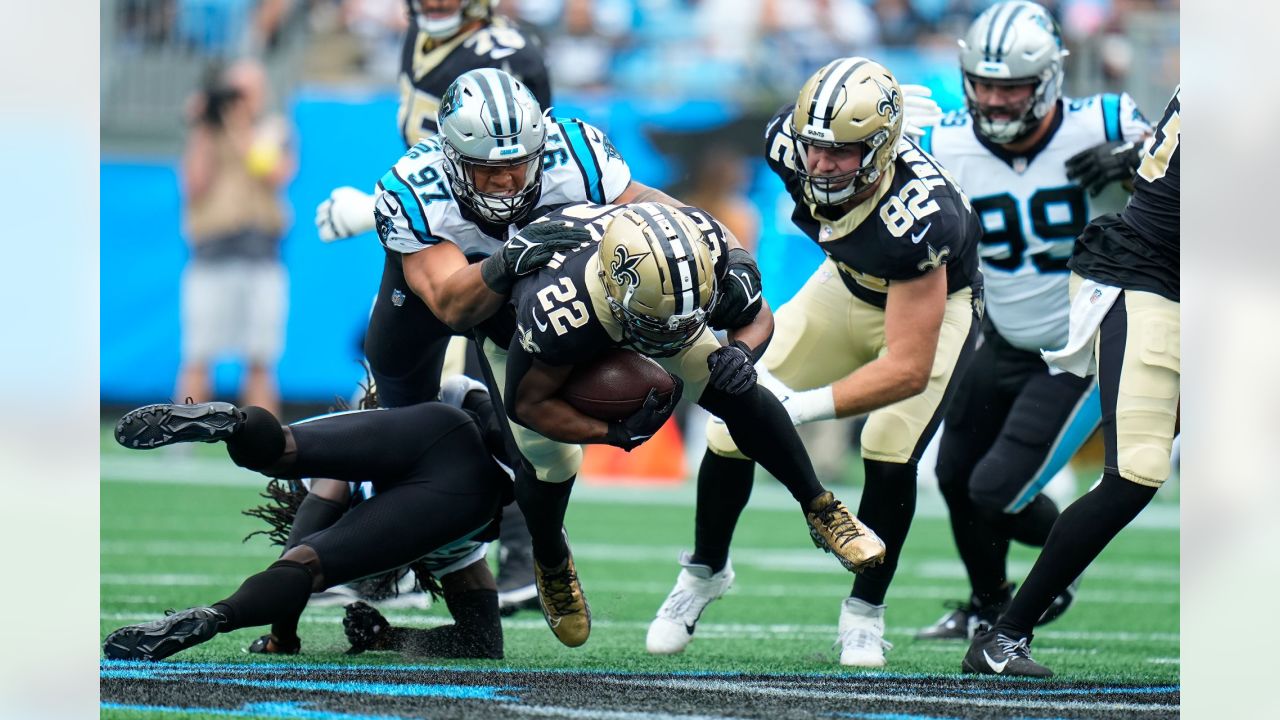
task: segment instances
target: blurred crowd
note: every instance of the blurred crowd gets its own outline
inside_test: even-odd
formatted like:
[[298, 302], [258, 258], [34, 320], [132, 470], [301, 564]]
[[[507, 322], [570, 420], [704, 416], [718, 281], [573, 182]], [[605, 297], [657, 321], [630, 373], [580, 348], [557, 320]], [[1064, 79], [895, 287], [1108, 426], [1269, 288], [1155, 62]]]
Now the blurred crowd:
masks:
[[[744, 97], [762, 88], [797, 86], [808, 74], [832, 57], [855, 54], [877, 56], [903, 49], [949, 52], [966, 24], [993, 0], [500, 0], [498, 11], [523, 23], [543, 39], [556, 88], [585, 91], [609, 89], [684, 95], [695, 93]], [[120, 0], [122, 42], [126, 44], [175, 44], [220, 55], [268, 54], [287, 31], [304, 29], [313, 36], [307, 69], [328, 79], [341, 78], [393, 84], [406, 20], [405, 0]], [[1061, 20], [1068, 46], [1094, 42], [1106, 78], [1124, 77], [1135, 52], [1128, 30], [1135, 16], [1152, 11], [1177, 12], [1180, 0], [1047, 0], [1043, 3]]]

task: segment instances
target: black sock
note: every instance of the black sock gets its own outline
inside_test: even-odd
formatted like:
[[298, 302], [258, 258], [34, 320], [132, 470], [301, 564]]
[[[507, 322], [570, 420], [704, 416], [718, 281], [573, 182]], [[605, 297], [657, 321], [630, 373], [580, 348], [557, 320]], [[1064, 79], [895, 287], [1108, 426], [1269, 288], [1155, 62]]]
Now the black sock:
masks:
[[869, 527], [885, 542], [886, 552], [883, 564], [862, 572], [854, 581], [852, 596], [874, 605], [882, 604], [897, 567], [899, 557], [913, 518], [916, 502], [916, 463], [891, 463], [865, 459], [865, 483], [857, 514], [858, 518]]
[[531, 469], [523, 467], [517, 471], [515, 494], [529, 530], [535, 558], [544, 568], [558, 568], [568, 559], [568, 549], [564, 541], [562, 531], [567, 505], [576, 476], [560, 483], [545, 482], [538, 480]]
[[226, 632], [242, 628], [269, 624], [278, 618], [300, 613], [305, 606], [312, 590], [312, 572], [304, 565], [290, 560], [278, 560], [265, 570], [247, 578], [231, 596], [214, 604], [213, 608], [224, 614], [228, 620], [219, 630]]
[[737, 447], [746, 455], [757, 462], [782, 483], [803, 508], [807, 508], [811, 500], [825, 491], [816, 475], [806, 449], [795, 429], [786, 410], [773, 394], [759, 385], [739, 395], [732, 395], [707, 387], [697, 403], [724, 421]]
[[1030, 573], [997, 625], [999, 631], [1011, 637], [1029, 637], [1035, 624], [1057, 595], [1082, 573], [1110, 542], [1149, 503], [1157, 488], [1144, 486], [1124, 479], [1117, 474], [1107, 472], [1098, 486], [1071, 504], [1059, 517]]
[[713, 572], [720, 572], [727, 562], [733, 534], [738, 520], [751, 495], [755, 465], [754, 461], [724, 457], [707, 450], [702, 461], [697, 478], [697, 492], [695, 540], [692, 562], [710, 566]]
[[245, 421], [240, 430], [225, 440], [230, 458], [239, 466], [256, 471], [264, 470], [274, 464], [285, 451], [285, 439], [284, 430], [277, 418], [268, 411], [259, 407], [251, 406], [244, 409]]
[[1041, 493], [1026, 507], [1011, 516], [1010, 531], [1011, 538], [1021, 543], [1036, 547], [1042, 547], [1046, 542], [1050, 532], [1060, 513], [1053, 500]]
[[448, 658], [476, 658], [503, 659], [503, 639], [496, 590], [477, 589], [446, 596], [445, 601], [456, 623], [427, 629], [403, 628], [390, 628], [389, 644], [392, 648], [413, 656]]
[[[939, 486], [948, 508], [952, 533], [958, 553], [966, 568], [972, 591], [984, 604], [1004, 587], [1007, 571], [1008, 537], [989, 522], [987, 515], [974, 503], [969, 494], [967, 478], [950, 478], [940, 474]], [[945, 473], [940, 463], [939, 470]]]

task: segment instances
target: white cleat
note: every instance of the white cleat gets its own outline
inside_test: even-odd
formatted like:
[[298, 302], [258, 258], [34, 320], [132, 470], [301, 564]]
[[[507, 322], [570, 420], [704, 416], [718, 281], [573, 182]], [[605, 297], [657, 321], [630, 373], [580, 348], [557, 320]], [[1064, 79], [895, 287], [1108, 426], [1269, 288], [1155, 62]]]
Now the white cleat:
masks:
[[658, 611], [656, 618], [650, 624], [646, 639], [647, 651], [652, 654], [666, 655], [681, 653], [692, 640], [697, 621], [708, 604], [722, 596], [732, 585], [735, 576], [730, 560], [719, 573], [712, 573], [710, 566], [692, 563], [688, 552], [682, 552], [679, 561], [682, 567], [675, 586]]
[[843, 601], [838, 627], [838, 638], [836, 644], [841, 647], [840, 664], [844, 666], [874, 668], [884, 667], [886, 663], [884, 652], [893, 646], [884, 639], [885, 624], [884, 619], [885, 605], [873, 606], [860, 599], [849, 597]]

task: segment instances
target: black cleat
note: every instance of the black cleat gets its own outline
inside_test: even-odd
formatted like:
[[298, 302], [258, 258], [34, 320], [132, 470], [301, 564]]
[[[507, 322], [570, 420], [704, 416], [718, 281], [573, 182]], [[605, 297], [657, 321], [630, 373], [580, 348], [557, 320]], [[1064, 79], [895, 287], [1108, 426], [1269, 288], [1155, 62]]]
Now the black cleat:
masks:
[[233, 405], [225, 402], [208, 402], [193, 404], [154, 404], [135, 409], [125, 414], [116, 425], [115, 438], [122, 446], [133, 449], [148, 449], [183, 442], [212, 442], [228, 438], [242, 426], [245, 420], [245, 413]]
[[291, 643], [282, 641], [271, 634], [265, 634], [253, 641], [246, 651], [252, 654], [269, 654], [292, 655], [300, 654], [301, 640], [295, 637]]
[[121, 628], [108, 635], [103, 644], [103, 653], [107, 658], [115, 660], [139, 660], [156, 661], [209, 640], [217, 634], [221, 625], [226, 622], [226, 616], [209, 607], [197, 607], [177, 612], [171, 612], [159, 620]]
[[1034, 661], [1031, 656], [1029, 648], [1031, 637], [1023, 637], [1016, 640], [993, 630], [978, 633], [973, 640], [962, 662], [962, 672], [970, 674], [983, 674], [1022, 677], [1049, 678], [1054, 674], [1050, 669]]
[[532, 545], [504, 542], [500, 549], [497, 579], [499, 613], [504, 617], [512, 615], [522, 610], [537, 610], [541, 608], [533, 567]]
[[971, 595], [968, 602], [950, 601], [943, 604], [952, 610], [932, 625], [917, 632], [915, 636], [916, 640], [971, 640], [976, 633], [992, 628], [1001, 613], [1009, 606], [1013, 585], [1007, 583], [1008, 592], [999, 600], [984, 604], [975, 595]]

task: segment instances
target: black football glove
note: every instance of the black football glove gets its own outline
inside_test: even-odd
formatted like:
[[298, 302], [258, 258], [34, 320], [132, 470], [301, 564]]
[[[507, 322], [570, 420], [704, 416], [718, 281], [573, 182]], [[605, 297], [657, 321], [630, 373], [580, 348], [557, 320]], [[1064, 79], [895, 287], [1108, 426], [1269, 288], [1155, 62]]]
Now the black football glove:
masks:
[[728, 251], [726, 272], [719, 284], [719, 296], [715, 306], [708, 317], [708, 324], [717, 329], [727, 330], [740, 328], [750, 323], [762, 308], [761, 277], [757, 264], [748, 252], [740, 248], [733, 248]]
[[571, 227], [559, 222], [545, 222], [531, 225], [503, 244], [501, 248], [481, 263], [481, 276], [486, 285], [497, 294], [507, 295], [517, 279], [546, 265], [556, 253], [569, 251], [591, 240], [591, 234], [583, 228]]
[[710, 372], [709, 385], [713, 388], [731, 395], [740, 395], [756, 384], [757, 374], [753, 364], [752, 353], [746, 344], [739, 341], [734, 341], [728, 345], [718, 348], [707, 357], [707, 362]]
[[346, 636], [352, 647], [346, 653], [352, 655], [369, 650], [389, 649], [389, 635], [390, 623], [377, 609], [361, 601], [357, 601], [345, 607], [346, 614], [342, 622]]
[[1087, 190], [1093, 196], [1097, 196], [1109, 184], [1116, 181], [1128, 181], [1132, 179], [1141, 159], [1141, 144], [1136, 142], [1123, 142], [1117, 141], [1096, 145], [1071, 157], [1065, 164], [1068, 178]]
[[672, 414], [682, 394], [683, 382], [678, 376], [672, 376], [674, 386], [670, 398], [664, 402], [658, 395], [657, 391], [651, 388], [641, 408], [629, 417], [622, 420], [610, 421], [606, 442], [611, 445], [630, 451], [654, 435]]

